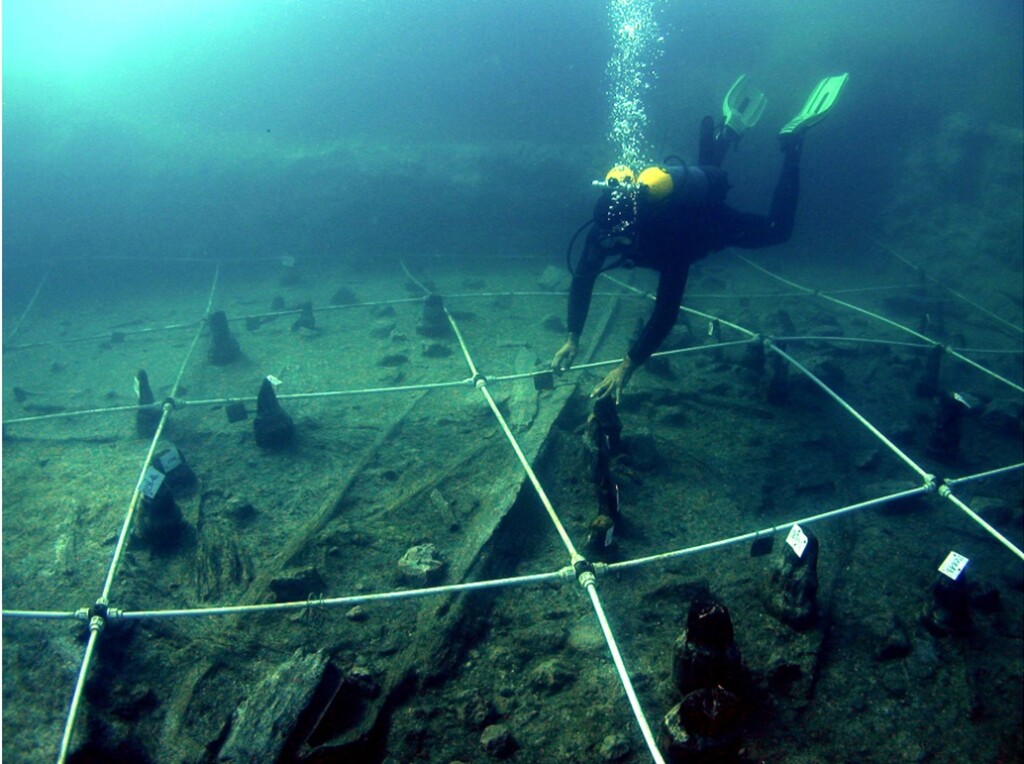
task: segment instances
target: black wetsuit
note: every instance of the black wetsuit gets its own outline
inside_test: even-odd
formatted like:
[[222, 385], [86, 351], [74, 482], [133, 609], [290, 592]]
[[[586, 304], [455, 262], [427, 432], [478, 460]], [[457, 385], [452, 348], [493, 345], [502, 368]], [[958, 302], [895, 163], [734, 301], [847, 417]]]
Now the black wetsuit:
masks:
[[[582, 333], [589, 309], [595, 281], [610, 256], [628, 259], [636, 266], [654, 269], [660, 273], [654, 310], [628, 355], [634, 365], [641, 365], [657, 350], [675, 324], [691, 264], [712, 252], [728, 247], [757, 248], [783, 243], [790, 238], [798, 199], [800, 144], [794, 144], [785, 151], [783, 164], [768, 216], [737, 211], [724, 203], [725, 182], [723, 174], [718, 184], [719, 190], [698, 203], [684, 199], [677, 181], [670, 197], [658, 202], [640, 201], [632, 234], [633, 242], [626, 250], [601, 245], [608, 236], [607, 227], [600, 222], [607, 217], [609, 195], [605, 193], [595, 209], [595, 224], [587, 237], [582, 258], [574, 274], [568, 302], [568, 330], [578, 336]], [[707, 167], [708, 175], [722, 172], [713, 167]], [[675, 179], [676, 169], [685, 172], [685, 168], [667, 168]]]

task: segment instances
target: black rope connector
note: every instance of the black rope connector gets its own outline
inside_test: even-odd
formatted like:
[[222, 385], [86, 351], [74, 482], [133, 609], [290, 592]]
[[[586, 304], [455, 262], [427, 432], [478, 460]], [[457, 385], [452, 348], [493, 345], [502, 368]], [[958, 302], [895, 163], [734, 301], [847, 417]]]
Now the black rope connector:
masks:
[[478, 388], [480, 388], [487, 385], [487, 380], [485, 376], [480, 372], [476, 372], [471, 379], [471, 382]]
[[168, 396], [163, 402], [162, 407], [167, 407], [169, 406], [171, 410], [175, 410], [178, 406], [176, 400], [172, 397]]
[[97, 617], [103, 620], [106, 620], [108, 613], [108, 603], [103, 600], [99, 600], [88, 610], [88, 617], [90, 620]]
[[108, 610], [108, 604], [104, 599], [99, 599], [88, 611], [88, 617], [89, 631], [97, 634], [102, 632], [107, 624]]
[[596, 572], [593, 564], [589, 561], [585, 559], [580, 559], [573, 564], [573, 569], [578, 581], [583, 576], [588, 573], [596, 577]]

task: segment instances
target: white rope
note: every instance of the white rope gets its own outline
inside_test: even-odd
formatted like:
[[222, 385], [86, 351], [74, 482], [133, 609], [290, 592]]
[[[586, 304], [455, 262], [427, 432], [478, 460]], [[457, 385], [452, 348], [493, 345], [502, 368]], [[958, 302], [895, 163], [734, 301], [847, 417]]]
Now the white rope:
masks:
[[602, 567], [610, 572], [626, 570], [654, 563], [672, 560], [710, 550], [733, 545], [773, 535], [781, 530], [791, 528], [794, 524], [805, 525], [852, 512], [931, 492], [935, 488], [931, 483], [920, 487], [884, 496], [810, 516], [786, 522], [767, 528], [730, 537], [699, 545], [611, 564]]
[[[814, 374], [786, 352], [770, 341], [765, 341], [766, 347], [782, 356], [837, 402], [916, 472], [926, 482], [933, 480], [932, 476], [920, 467], [866, 419]], [[755, 333], [743, 327], [691, 309], [689, 312], [720, 322], [752, 338], [758, 337]], [[760, 267], [750, 263], [754, 267], [796, 288], [805, 289], [799, 285], [774, 275]], [[635, 288], [610, 276], [603, 274], [612, 281], [629, 289]], [[931, 344], [936, 344], [922, 335], [916, 335]], [[747, 263], [746, 258], [738, 256]], [[679, 307], [686, 309], [684, 305]]]
[[69, 412], [62, 412], [3, 420], [5, 425], [24, 423], [92, 415], [106, 414], [129, 411], [138, 411], [148, 409], [156, 409], [160, 404], [139, 405], [135, 404], [73, 411]]
[[824, 292], [807, 288], [772, 272], [733, 251], [734, 255], [744, 263], [770, 277], [795, 288], [802, 289], [823, 299], [883, 323], [915, 337], [932, 346], [942, 346], [946, 352], [996, 380], [1020, 392], [1024, 392], [1024, 387], [983, 366], [953, 349], [904, 325], [873, 312], [832, 296]]
[[957, 485], [981, 479], [986, 479], [991, 477], [1003, 475], [1015, 471], [1019, 471], [1024, 468], [1024, 463], [1019, 463], [1007, 466], [968, 476], [952, 479], [944, 479], [944, 484], [951, 487]]
[[578, 553], [552, 504], [529, 462], [486, 386], [482, 376], [476, 385], [484, 396], [487, 402], [534, 488], [543, 506], [570, 556], [573, 565], [584, 559]]
[[778, 275], [755, 263], [746, 257], [731, 250], [736, 257], [754, 269], [768, 276], [792, 287], [806, 292], [886, 324], [901, 331], [908, 333], [923, 341], [932, 345], [941, 344], [928, 337], [897, 322], [873, 312], [839, 299], [825, 292], [809, 288]]
[[[468, 347], [455, 319], [445, 306], [444, 312], [456, 337], [477, 387], [486, 400], [506, 438], [513, 449], [569, 555], [572, 569], [586, 561], [578, 552], [534, 471], [488, 389], [486, 378], [477, 370]], [[654, 761], [658, 764], [665, 764], [633, 687], [613, 634], [606, 618], [597, 593], [592, 572], [584, 571], [579, 577], [580, 584], [587, 590], [607, 643], [617, 672], [631, 707]], [[406, 269], [408, 277], [423, 287]]]
[[971, 359], [956, 350], [946, 347], [946, 352], [965, 363], [1014, 389], [1019, 392], [1024, 393], [1024, 387], [1004, 377]]
[[1019, 559], [1024, 560], [1024, 552], [1010, 541], [1001, 533], [981, 517], [968, 506], [955, 496], [947, 485], [943, 485], [938, 488], [939, 495], [948, 500], [956, 506], [975, 522], [985, 530], [1004, 546], [1014, 553]]
[[572, 568], [564, 568], [559, 571], [506, 578], [397, 591], [300, 601], [252, 605], [230, 606], [153, 611], [118, 611], [112, 614], [113, 620], [142, 620], [190, 617], [245, 615], [302, 610], [312, 606], [324, 609], [375, 603], [405, 600], [438, 595], [556, 582], [574, 578]]
[[[566, 580], [576, 576], [572, 569], [567, 567], [554, 572], [525, 575], [521, 576], [395, 592], [387, 592], [320, 599], [315, 604], [327, 608], [383, 601], [397, 600], [497, 587], [508, 587]], [[884, 504], [930, 491], [930, 486], [926, 485], [918, 488], [885, 496], [790, 522], [696, 546], [657, 555], [614, 564], [614, 570], [624, 569], [768, 536], [797, 524], [804, 525], [856, 510]], [[217, 615], [232, 615], [293, 610], [309, 605], [308, 601], [298, 602], [156, 611], [118, 611], [111, 608], [112, 618], [129, 620]], [[5, 618], [29, 618], [43, 620], [81, 620], [87, 617], [87, 611], [55, 611], [3, 610], [0, 614]], [[1024, 462], [954, 479], [944, 479], [943, 485], [951, 486], [1004, 475], [1024, 469]], [[594, 566], [600, 572], [610, 568], [606, 565], [599, 563]]]
[[789, 336], [771, 337], [774, 342], [828, 342], [866, 344], [878, 344], [887, 346], [904, 347], [919, 349], [929, 349], [935, 346], [931, 343], [914, 343], [880, 339], [821, 335], [823, 336]]
[[[515, 452], [569, 552], [573, 567], [550, 573], [416, 590], [301, 602], [188, 610], [123, 612], [111, 609], [109, 617], [132, 619], [236, 614], [316, 607], [337, 607], [365, 602], [412, 598], [441, 593], [544, 582], [572, 577], [576, 564], [584, 561], [576, 550], [531, 466], [487, 388], [487, 381], [476, 368], [457, 323], [445, 307], [445, 311], [473, 376], [468, 380], [422, 386], [292, 394], [281, 398], [307, 398], [460, 385], [474, 382], [483, 395]], [[921, 487], [808, 517], [795, 522], [807, 524], [856, 510], [935, 490], [934, 477], [926, 473], [851, 407], [795, 359], [769, 342], [768, 346], [804, 373], [914, 469], [926, 483]], [[627, 696], [655, 761], [663, 761], [640, 706], [598, 596], [592, 574], [585, 573], [579, 577], [591, 600]], [[141, 485], [173, 406], [169, 400], [163, 406], [163, 412], [130, 503], [99, 603], [107, 602], [137, 507], [141, 498]], [[91, 659], [104, 619], [92, 616], [91, 631], [61, 745], [60, 762], [65, 760], [73, 733], [75, 721]], [[606, 566], [598, 565], [595, 569], [620, 570], [678, 557], [772, 534], [793, 523], [689, 548]], [[939, 492], [1023, 559], [1023, 553], [953, 495], [946, 485]], [[82, 618], [86, 610], [71, 614], [51, 611], [4, 611], [4, 617], [34, 617], [46, 619]], [[196, 334], [181, 366], [172, 389], [172, 401], [202, 332], [203, 322]], [[754, 339], [757, 335], [742, 327], [711, 315], [683, 307], [688, 312], [720, 323]], [[813, 293], [908, 331], [933, 346], [937, 343], [893, 322], [819, 293]], [[949, 482], [960, 482], [1006, 472], [1023, 464]], [[608, 276], [614, 282], [649, 299], [653, 296]], [[711, 349], [706, 346], [657, 353], [663, 355]], [[209, 312], [219, 274], [219, 265], [207, 306]], [[750, 338], [738, 342], [717, 344], [715, 348], [750, 343]], [[403, 265], [406, 275], [426, 291], [425, 287]], [[825, 341], [841, 341], [845, 338], [826, 337]], [[538, 372], [508, 377], [537, 376]], [[607, 364], [612, 362], [577, 367], [582, 368]], [[117, 409], [139, 409], [135, 406]]]
[[42, 611], [20, 610], [2, 610], [2, 618], [26, 619], [47, 620], [81, 620], [80, 612], [72, 611]]
[[[717, 320], [722, 326], [726, 326], [735, 330], [751, 338], [757, 337], [757, 334], [743, 327], [716, 316], [688, 307], [684, 305], [680, 305], [680, 309], [685, 312], [705, 319], [711, 321]], [[607, 273], [602, 273], [603, 277], [624, 288], [652, 300], [656, 300], [656, 296], [652, 294], [620, 280]]]
[[608, 646], [611, 653], [614, 665], [627, 696], [631, 708], [640, 728], [653, 760], [658, 764], [664, 764], [664, 760], [636, 694], [616, 641], [606, 617], [593, 580], [593, 573], [584, 585], [589, 596]]
[[71, 743], [78, 711], [84, 690], [85, 682], [101, 629], [102, 628], [94, 622], [91, 626], [89, 638], [78, 675], [61, 741], [57, 760], [57, 764], [65, 764]]
[[794, 358], [773, 343], [765, 342], [766, 346], [772, 351], [780, 355], [799, 370], [851, 415], [912, 469], [926, 482], [935, 478], [918, 465], [872, 424], [819, 378]]
[[[137, 480], [109, 567], [103, 588], [97, 604], [105, 607], [109, 602], [109, 597], [141, 498], [142, 486], [161, 436], [173, 407], [170, 402], [164, 402], [162, 409], [162, 415], [152, 439]], [[103, 627], [104, 619], [95, 615], [90, 622], [90, 639], [83, 661], [69, 711], [59, 754], [58, 764], [65, 761], [72, 738], [82, 692], [98, 636]], [[177, 390], [186, 367], [194, 351], [205, 324], [205, 317], [200, 321], [194, 337], [181, 365], [172, 390], [172, 395]], [[206, 313], [208, 314], [219, 279], [219, 264], [215, 270], [208, 300]]]
[[948, 286], [945, 282], [933, 276], [890, 247], [877, 240], [872, 239], [874, 244], [909, 267], [929, 280], [943, 288], [962, 301], [1000, 323], [1019, 333], [1024, 333], [1024, 327], [1011, 323], [957, 291]]
[[48, 265], [25, 309], [22, 313], [8, 337], [4, 343], [5, 345], [16, 336], [32, 308], [33, 308], [48, 277], [52, 268], [52, 264]]

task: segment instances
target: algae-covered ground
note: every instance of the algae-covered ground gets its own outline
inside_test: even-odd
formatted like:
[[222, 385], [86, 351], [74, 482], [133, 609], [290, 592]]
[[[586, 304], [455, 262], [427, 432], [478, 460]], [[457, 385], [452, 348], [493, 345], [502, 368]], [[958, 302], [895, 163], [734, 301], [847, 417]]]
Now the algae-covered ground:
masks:
[[[649, 761], [587, 596], [573, 581], [323, 610], [316, 599], [414, 588], [397, 567], [409, 547], [431, 543], [444, 563], [439, 583], [558, 571], [569, 558], [481, 393], [473, 385], [283, 401], [296, 426], [295, 442], [279, 452], [259, 449], [251, 421], [229, 422], [221, 398], [253, 398], [266, 374], [282, 379], [279, 395], [466, 380], [471, 376], [454, 335], [424, 336], [422, 293], [393, 258], [359, 265], [301, 258], [294, 263], [223, 264], [212, 303], [227, 312], [244, 357], [223, 367], [208, 364], [205, 333], [185, 369], [165, 440], [179, 448], [198, 477], [195, 487], [175, 497], [187, 527], [178, 543], [163, 550], [133, 538], [113, 586], [110, 605], [131, 612], [313, 598], [314, 606], [290, 613], [111, 622], [102, 634], [78, 720], [74, 761], [259, 761], [256, 745], [276, 745], [282, 761]], [[693, 598], [711, 595], [729, 608], [750, 681], [741, 724], [743, 761], [1020, 761], [1024, 617], [1021, 562], [949, 502], [933, 494], [808, 525], [821, 541], [818, 624], [798, 633], [766, 613], [765, 583], [789, 522], [922, 484], [917, 474], [816, 386], [791, 369], [786, 401], [767, 402], [769, 372], [752, 363], [746, 347], [713, 348], [705, 318], [682, 317], [667, 346], [695, 350], [652, 364], [635, 376], [622, 400], [623, 446], [612, 462], [623, 513], [605, 563], [635, 559], [778, 525], [773, 554], [753, 557], [746, 542], [598, 577], [597, 586], [640, 700], [654, 729], [679, 698], [671, 681], [672, 649]], [[145, 368], [159, 400], [170, 393], [215, 283], [213, 264], [99, 262], [51, 267], [36, 303], [4, 354], [3, 607], [74, 612], [97, 598], [147, 449], [130, 412], [18, 424], [12, 419], [36, 413], [132, 404], [134, 374]], [[915, 393], [928, 356], [920, 347], [841, 340], [914, 341], [896, 328], [778, 282], [728, 252], [700, 263], [692, 273], [686, 304], [771, 337], [814, 337], [785, 347], [931, 474], [947, 478], [1021, 462], [1020, 394], [950, 356], [942, 360], [940, 385], [970, 400], [956, 456], [940, 462], [928, 456], [937, 403]], [[574, 543], [582, 550], [597, 507], [585, 437], [589, 391], [604, 370], [567, 373], [551, 391], [492, 378], [543, 369], [563, 339], [564, 286], [540, 258], [450, 260], [410, 255], [408, 271], [441, 296]], [[815, 253], [757, 255], [754, 262], [799, 284], [822, 290], [872, 288], [842, 296], [957, 347], [1019, 352], [1020, 338], [875, 247], [824, 268]], [[13, 761], [54, 761], [85, 642], [84, 623], [6, 618], [3, 623], [3, 755]], [[601, 361], [620, 357], [650, 301], [602, 280], [584, 339], [584, 354]], [[962, 635], [936, 636], [922, 626], [940, 561], [952, 549], [970, 558], [971, 628]], [[1021, 472], [958, 486], [956, 493], [1019, 546], [1023, 537]], [[292, 330], [295, 314], [246, 323], [243, 316], [268, 313], [275, 296], [289, 309], [312, 299], [318, 328]], [[1020, 355], [989, 353], [971, 357], [1020, 384]], [[271, 696], [282, 703], [273, 721], [252, 722]], [[650, 292], [650, 273], [615, 273]], [[145, 334], [133, 330], [180, 324], [181, 328]], [[726, 327], [722, 341], [744, 338]]]

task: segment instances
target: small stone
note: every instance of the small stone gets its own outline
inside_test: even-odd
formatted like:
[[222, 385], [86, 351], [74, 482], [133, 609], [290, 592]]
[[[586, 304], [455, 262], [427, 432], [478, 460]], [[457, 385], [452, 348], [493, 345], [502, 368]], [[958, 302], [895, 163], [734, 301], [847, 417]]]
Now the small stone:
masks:
[[504, 724], [492, 724], [485, 728], [480, 738], [480, 743], [485, 753], [495, 758], [505, 758], [511, 755], [518, 746], [511, 733]]
[[445, 561], [438, 555], [436, 548], [433, 544], [428, 543], [411, 547], [402, 557], [398, 563], [399, 572], [404, 581], [415, 586], [429, 586], [439, 581], [443, 576], [446, 565]]
[[871, 449], [855, 455], [854, 466], [859, 470], [865, 471], [875, 469], [881, 462], [881, 453], [876, 449]]
[[497, 719], [497, 714], [494, 704], [475, 693], [468, 692], [457, 699], [455, 708], [459, 721], [474, 729], [483, 729]]
[[540, 288], [547, 291], [557, 291], [563, 287], [568, 278], [568, 274], [564, 269], [553, 266], [547, 266], [539, 278], [537, 283]]
[[881, 645], [876, 654], [876, 660], [883, 662], [904, 658], [910, 654], [912, 647], [905, 628], [894, 614], [883, 614], [879, 639]]
[[982, 415], [982, 421], [994, 429], [1007, 435], [1019, 437], [1024, 426], [1024, 409], [1018, 401], [1006, 398], [998, 398], [987, 404]]
[[327, 585], [316, 569], [312, 567], [307, 567], [287, 577], [273, 579], [270, 583], [270, 589], [274, 592], [277, 602], [296, 602], [306, 600], [312, 595], [320, 595], [327, 589]]
[[845, 333], [841, 326], [831, 317], [827, 317], [822, 319], [821, 323], [811, 328], [807, 332], [809, 336], [828, 337], [843, 337]]
[[386, 339], [390, 337], [395, 329], [396, 323], [391, 320], [379, 320], [374, 322], [370, 329], [370, 335], [375, 338], [380, 339]]
[[160, 705], [160, 701], [156, 693], [149, 687], [143, 685], [132, 688], [122, 699], [115, 700], [111, 709], [114, 714], [123, 719], [130, 722], [137, 721], [143, 714], [151, 711]]
[[236, 497], [233, 497], [228, 500], [226, 510], [228, 515], [232, 517], [235, 522], [241, 525], [245, 525], [250, 523], [256, 519], [258, 512], [252, 503]]
[[967, 502], [971, 509], [988, 522], [998, 526], [1010, 523], [1013, 518], [1013, 511], [1008, 502], [1000, 498], [978, 496]]
[[398, 353], [386, 355], [378, 361], [378, 366], [387, 367], [397, 367], [408, 363], [409, 359], [405, 354]]
[[598, 753], [601, 761], [608, 762], [616, 762], [622, 760], [629, 754], [631, 750], [629, 742], [625, 736], [620, 734], [612, 734], [605, 737], [598, 749]]
[[423, 344], [422, 353], [425, 357], [432, 358], [444, 358], [452, 355], [452, 350], [448, 345], [437, 342], [433, 342], [428, 344]]
[[662, 424], [672, 427], [687, 427], [690, 423], [690, 419], [684, 408], [679, 406], [670, 406], [668, 407], [660, 407], [655, 414], [655, 418]]
[[970, 582], [970, 598], [971, 606], [977, 610], [984, 613], [994, 613], [1000, 610], [1002, 606], [1000, 593], [998, 588], [989, 582], [981, 580], [976, 580]]
[[683, 701], [672, 708], [664, 718], [659, 741], [661, 749], [665, 752], [667, 760], [675, 762], [692, 761], [735, 761], [741, 745], [737, 724], [739, 709], [739, 699], [733, 694], [719, 688], [697, 690], [684, 697]]
[[375, 698], [380, 694], [380, 685], [373, 673], [368, 667], [357, 664], [351, 667], [343, 681], [343, 690], [348, 694], [360, 697]]
[[767, 678], [769, 688], [774, 692], [785, 695], [790, 693], [790, 689], [796, 682], [800, 681], [804, 673], [799, 664], [781, 660], [773, 664], [765, 674]]
[[356, 605], [345, 613], [347, 619], [354, 622], [362, 622], [368, 620], [369, 615], [361, 605]]
[[348, 305], [357, 304], [359, 301], [357, 297], [353, 291], [346, 287], [341, 287], [334, 293], [330, 299], [330, 305]]
[[655, 472], [661, 464], [661, 458], [658, 452], [658, 444], [652, 433], [647, 428], [637, 428], [631, 436], [623, 440], [623, 453], [615, 460], [639, 472]]
[[557, 657], [542, 661], [530, 672], [530, 683], [537, 689], [550, 694], [556, 693], [574, 681], [574, 675], [565, 662]]
[[541, 325], [546, 329], [558, 333], [563, 333], [567, 331], [567, 328], [563, 318], [559, 315], [555, 314], [549, 314], [543, 318]]
[[[830, 358], [823, 356], [815, 356], [803, 363], [814, 375], [830, 388], [834, 390], [843, 386], [846, 379], [844, 370], [834, 361]], [[842, 334], [841, 330], [838, 334]]]

